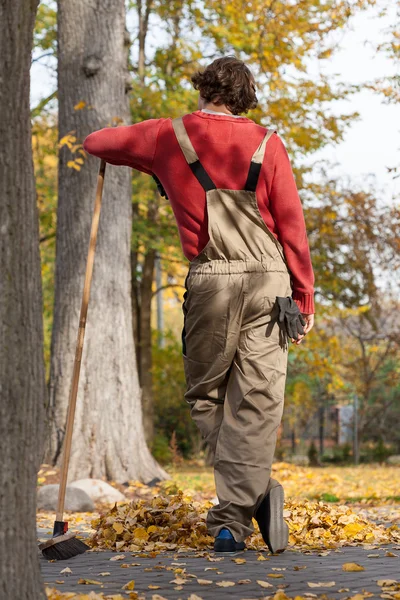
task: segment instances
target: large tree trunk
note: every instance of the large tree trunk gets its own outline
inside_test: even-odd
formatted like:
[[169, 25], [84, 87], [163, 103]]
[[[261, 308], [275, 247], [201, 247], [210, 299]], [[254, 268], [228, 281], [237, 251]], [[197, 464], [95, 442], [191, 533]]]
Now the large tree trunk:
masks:
[[[130, 248], [132, 216], [130, 169], [108, 166], [106, 173], [103, 202], [82, 363], [70, 467], [70, 480], [85, 477], [104, 477], [120, 482], [130, 479], [147, 480], [165, 474], [151, 456], [145, 442], [132, 327]], [[92, 131], [111, 124], [129, 122], [127, 71], [128, 46], [126, 37], [124, 0], [94, 0], [88, 3], [77, 0], [58, 0], [58, 30], [59, 128], [60, 139], [72, 131], [79, 144]], [[93, 158], [87, 158], [80, 172], [67, 166], [75, 149], [64, 146], [60, 150], [55, 303], [50, 384], [50, 394], [52, 429], [50, 456], [53, 463], [58, 463], [64, 438], [67, 405], [70, 387], [89, 234], [99, 162]]]
[[42, 303], [38, 221], [32, 159], [29, 100], [32, 35], [38, 0], [16, 0], [10, 2], [0, 1], [0, 9], [0, 209], [0, 455], [1, 459], [0, 478], [0, 597], [9, 600], [19, 600], [23, 598], [45, 599], [40, 573], [36, 541], [36, 480], [42, 447], [45, 400], [45, 383], [43, 349]]

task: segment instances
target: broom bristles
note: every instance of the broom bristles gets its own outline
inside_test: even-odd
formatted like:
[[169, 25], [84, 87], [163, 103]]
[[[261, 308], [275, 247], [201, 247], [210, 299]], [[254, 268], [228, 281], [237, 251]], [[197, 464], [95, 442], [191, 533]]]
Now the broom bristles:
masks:
[[64, 535], [58, 536], [50, 540], [39, 545], [39, 547], [45, 557], [51, 560], [64, 560], [76, 556], [85, 552], [89, 549], [89, 546], [77, 538], [75, 533], [69, 533]]

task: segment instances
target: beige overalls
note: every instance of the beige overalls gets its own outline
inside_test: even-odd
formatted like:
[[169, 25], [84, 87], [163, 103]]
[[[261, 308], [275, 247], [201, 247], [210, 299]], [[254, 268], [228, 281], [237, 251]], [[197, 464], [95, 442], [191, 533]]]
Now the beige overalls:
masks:
[[192, 171], [206, 192], [209, 241], [199, 255], [190, 263], [183, 303], [184, 325], [182, 334], [184, 366], [187, 386], [185, 398], [191, 407], [191, 414], [201, 433], [215, 453], [214, 465], [216, 488], [219, 504], [210, 509], [207, 519], [208, 531], [215, 537], [224, 526], [229, 529], [237, 541], [243, 541], [253, 530], [252, 517], [267, 492], [276, 482], [270, 478], [277, 431], [282, 416], [287, 365], [288, 345], [286, 334], [279, 326], [276, 296], [292, 296], [290, 276], [281, 245], [268, 229], [259, 211], [255, 192], [268, 140], [274, 131], [269, 130], [253, 156], [244, 190], [217, 189], [201, 164], [186, 131], [181, 117], [172, 121], [177, 140]]

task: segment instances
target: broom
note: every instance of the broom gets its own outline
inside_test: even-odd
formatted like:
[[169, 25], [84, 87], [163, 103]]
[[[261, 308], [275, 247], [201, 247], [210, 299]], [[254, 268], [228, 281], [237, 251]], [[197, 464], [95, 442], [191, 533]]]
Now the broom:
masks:
[[94, 211], [92, 221], [89, 246], [79, 324], [75, 358], [69, 402], [61, 471], [61, 478], [59, 490], [56, 517], [54, 524], [52, 539], [40, 544], [39, 548], [47, 559], [64, 560], [85, 552], [90, 547], [76, 537], [76, 533], [68, 532], [68, 522], [63, 521], [63, 517], [67, 480], [76, 403], [85, 330], [93, 268], [94, 258], [101, 206], [102, 195], [106, 163], [102, 160], [100, 165], [98, 177]]

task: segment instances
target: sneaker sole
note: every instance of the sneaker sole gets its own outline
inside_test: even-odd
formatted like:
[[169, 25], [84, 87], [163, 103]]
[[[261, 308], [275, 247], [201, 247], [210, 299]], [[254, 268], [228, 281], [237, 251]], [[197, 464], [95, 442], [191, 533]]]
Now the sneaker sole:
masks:
[[288, 526], [283, 518], [284, 500], [284, 492], [281, 485], [271, 489], [266, 498], [264, 499], [257, 512], [261, 511], [257, 520], [259, 525], [262, 536], [270, 551], [275, 554], [284, 552], [288, 544], [289, 530]]

